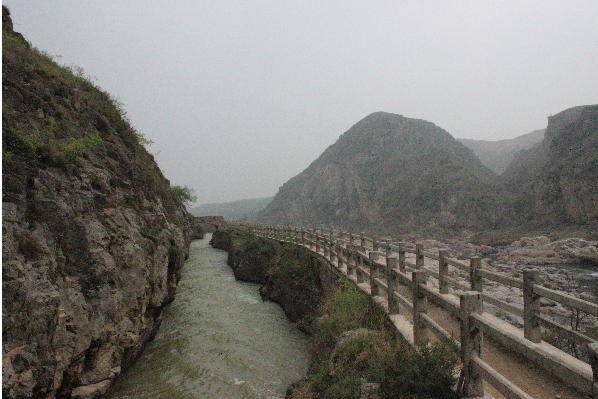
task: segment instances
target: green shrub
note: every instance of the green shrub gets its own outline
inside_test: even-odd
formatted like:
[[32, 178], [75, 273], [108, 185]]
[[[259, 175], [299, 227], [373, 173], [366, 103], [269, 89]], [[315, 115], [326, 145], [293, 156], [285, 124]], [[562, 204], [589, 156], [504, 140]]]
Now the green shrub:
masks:
[[197, 200], [197, 196], [194, 195], [194, 190], [186, 186], [181, 186], [175, 185], [170, 187], [173, 195], [176, 199], [178, 201], [183, 204], [189, 205], [193, 203]]
[[436, 345], [415, 350], [406, 344], [395, 346], [392, 350], [380, 358], [378, 366], [369, 377], [373, 380], [380, 383], [380, 389], [383, 397], [391, 399], [413, 399], [428, 398], [441, 399], [458, 398], [451, 388], [455, 383], [455, 371], [457, 364], [457, 357], [455, 353], [444, 346]]

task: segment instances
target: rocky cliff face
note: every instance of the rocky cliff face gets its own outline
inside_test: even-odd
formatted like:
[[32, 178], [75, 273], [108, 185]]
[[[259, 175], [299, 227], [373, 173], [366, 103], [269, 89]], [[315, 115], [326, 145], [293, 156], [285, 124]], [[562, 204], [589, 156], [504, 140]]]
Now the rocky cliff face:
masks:
[[47, 56], [31, 48], [21, 35], [13, 31], [8, 11], [3, 7], [3, 148], [2, 259], [3, 398], [92, 398], [104, 392], [121, 370], [137, 358], [160, 324], [163, 307], [174, 298], [179, 272], [187, 253], [190, 231], [186, 212], [151, 156], [142, 146], [143, 137], [134, 130], [113, 100], [84, 77], [57, 65]]
[[388, 113], [379, 112], [370, 115], [359, 122], [343, 135], [303, 172], [285, 183], [273, 200], [260, 214], [258, 220], [264, 222], [316, 225], [329, 223], [346, 228], [385, 231], [391, 233], [403, 232], [423, 227], [434, 226], [446, 228], [493, 227], [501, 225], [504, 212], [498, 210], [503, 197], [496, 184], [496, 175], [481, 163], [470, 150], [453, 138], [450, 134], [431, 123]]
[[553, 221], [579, 222], [598, 221], [598, 106], [582, 107], [577, 117], [566, 118], [567, 115], [558, 114], [550, 118], [546, 136], [549, 143], [548, 153], [546, 163], [537, 178], [533, 192], [536, 217], [542, 220]]
[[541, 222], [581, 223], [598, 221], [598, 105], [576, 107], [565, 110], [549, 118], [549, 122], [544, 139], [529, 150], [519, 153], [503, 175], [501, 179], [506, 188], [519, 197], [519, 211], [529, 219]]

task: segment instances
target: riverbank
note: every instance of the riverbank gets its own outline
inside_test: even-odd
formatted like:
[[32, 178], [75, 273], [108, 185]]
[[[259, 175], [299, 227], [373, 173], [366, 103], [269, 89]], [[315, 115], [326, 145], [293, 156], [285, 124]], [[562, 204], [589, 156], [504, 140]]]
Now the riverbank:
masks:
[[417, 351], [410, 347], [396, 332], [384, 311], [350, 282], [329, 269], [326, 262], [302, 248], [259, 239], [252, 234], [241, 230], [215, 231], [212, 241], [212, 246], [229, 251], [229, 263], [237, 278], [248, 278], [263, 283], [260, 292], [264, 299], [274, 300], [281, 304], [286, 314], [310, 335], [309, 345], [310, 365], [306, 376], [289, 387], [286, 397], [290, 399], [325, 398], [395, 397], [410, 398], [451, 398], [454, 394], [450, 388], [455, 384], [454, 373], [456, 359], [450, 352], [440, 347], [435, 347]]
[[227, 262], [227, 253], [211, 248], [208, 243], [210, 236], [207, 232], [206, 239], [194, 241], [191, 245], [189, 258], [183, 267], [181, 279], [178, 286], [177, 299], [164, 310], [163, 323], [155, 339], [146, 349], [143, 355], [133, 367], [122, 374], [104, 399], [146, 398], [151, 399], [218, 398], [243, 399], [283, 399], [288, 386], [306, 374], [308, 362], [307, 336], [290, 323], [279, 306], [271, 302], [262, 302], [257, 284], [236, 281]]

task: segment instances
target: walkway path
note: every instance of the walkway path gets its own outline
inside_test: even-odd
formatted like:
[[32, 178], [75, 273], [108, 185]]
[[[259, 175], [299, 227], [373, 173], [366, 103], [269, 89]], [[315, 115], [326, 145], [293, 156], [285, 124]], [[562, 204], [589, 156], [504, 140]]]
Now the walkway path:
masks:
[[[537, 367], [530, 361], [509, 350], [500, 343], [485, 335], [484, 340], [483, 361], [524, 392], [519, 395], [512, 395], [504, 396], [486, 381], [484, 385], [485, 398], [519, 398], [530, 397], [534, 399], [574, 399], [589, 398], [590, 396], [565, 384], [562, 380]], [[372, 289], [368, 276], [359, 280], [355, 275], [355, 268], [359, 269], [361, 274], [369, 273], [366, 269], [354, 264], [351, 268], [353, 272], [347, 270], [347, 259], [337, 260], [345, 248], [340, 247], [334, 252], [330, 243], [316, 246], [312, 243], [303, 244], [295, 243], [317, 254], [354, 282], [362, 291], [371, 296]], [[454, 338], [456, 342], [460, 342], [460, 324], [458, 319], [450, 312], [429, 302], [427, 315]], [[391, 314], [390, 317], [399, 331], [409, 340], [413, 343], [413, 315], [406, 306], [399, 306], [400, 310], [398, 314]], [[376, 289], [379, 293], [372, 298], [388, 311], [389, 306], [386, 289], [382, 289], [389, 284], [383, 271], [377, 278]], [[519, 330], [505, 321], [484, 313], [485, 318], [494, 318], [490, 321], [503, 329], [521, 335]], [[412, 298], [411, 288], [403, 285], [396, 285], [396, 292], [406, 298]], [[275, 238], [279, 241], [288, 242], [296, 241], [298, 237], [292, 239], [287, 236]], [[546, 343], [542, 342], [536, 345], [550, 351], [555, 349]], [[438, 340], [431, 330], [427, 330], [427, 336], [432, 341]], [[365, 258], [373, 248], [362, 251]], [[410, 263], [414, 264], [416, 259], [410, 258]], [[564, 355], [561, 351], [556, 357]], [[323, 237], [324, 243], [327, 238]], [[346, 241], [343, 246], [347, 245]]]

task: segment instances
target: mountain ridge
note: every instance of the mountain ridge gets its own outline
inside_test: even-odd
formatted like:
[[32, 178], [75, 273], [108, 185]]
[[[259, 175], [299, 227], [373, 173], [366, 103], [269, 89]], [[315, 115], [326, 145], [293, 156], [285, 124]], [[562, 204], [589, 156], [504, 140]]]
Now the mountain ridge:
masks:
[[308, 225], [330, 224], [355, 231], [365, 230], [382, 234], [391, 234], [421, 231], [495, 230], [557, 224], [598, 223], [598, 169], [598, 148], [597, 105], [573, 107], [550, 117], [547, 128], [499, 144], [508, 148], [513, 159], [502, 175], [495, 174], [475, 155], [474, 151], [431, 122], [383, 112], [371, 113], [344, 133], [301, 173], [288, 180], [280, 189], [270, 204], [258, 215], [257, 220], [266, 223]]
[[[284, 184], [272, 201], [259, 215], [257, 219], [265, 222], [314, 224], [333, 223], [348, 227], [389, 231], [403, 231], [407, 228], [419, 228], [427, 224], [464, 227], [493, 225], [500, 222], [497, 217], [475, 203], [495, 204], [500, 201], [494, 190], [498, 176], [487, 168], [472, 152], [448, 133], [431, 122], [383, 112], [376, 112], [365, 117], [340, 136], [336, 143], [327, 148], [307, 169]], [[434, 174], [440, 165], [445, 165], [443, 176]], [[463, 188], [458, 194], [451, 185], [459, 185]], [[464, 207], [467, 203], [474, 210], [465, 212]], [[421, 214], [421, 220], [414, 218], [413, 214]]]

